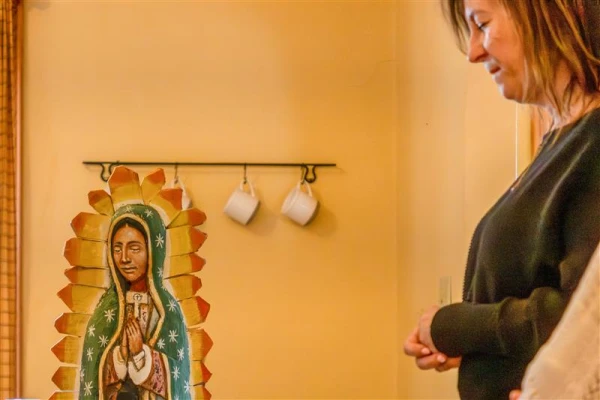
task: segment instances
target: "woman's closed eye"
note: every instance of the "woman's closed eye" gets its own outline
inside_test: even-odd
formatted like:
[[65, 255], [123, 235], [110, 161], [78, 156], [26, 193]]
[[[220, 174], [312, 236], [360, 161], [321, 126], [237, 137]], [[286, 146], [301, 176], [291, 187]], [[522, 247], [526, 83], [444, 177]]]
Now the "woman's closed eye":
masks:
[[476, 22], [475, 24], [478, 30], [483, 31], [488, 24], [490, 22], [486, 22], [478, 23]]

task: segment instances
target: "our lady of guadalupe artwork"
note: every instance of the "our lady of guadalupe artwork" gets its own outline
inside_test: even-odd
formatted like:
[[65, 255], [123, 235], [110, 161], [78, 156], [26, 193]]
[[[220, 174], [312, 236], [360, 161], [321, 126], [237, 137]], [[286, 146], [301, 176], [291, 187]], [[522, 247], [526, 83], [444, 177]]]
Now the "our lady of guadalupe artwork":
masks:
[[71, 267], [64, 272], [71, 282], [57, 294], [73, 312], [61, 314], [55, 323], [56, 329], [66, 336], [51, 349], [60, 361], [67, 365], [60, 366], [52, 378], [59, 390], [50, 399], [110, 400], [127, 399], [162, 399], [166, 400], [209, 399], [210, 395], [205, 386], [211, 375], [203, 362], [212, 345], [211, 339], [201, 327], [209, 311], [210, 305], [195, 293], [201, 288], [201, 280], [194, 274], [202, 269], [204, 262], [196, 253], [207, 236], [195, 227], [206, 221], [204, 213], [194, 208], [182, 210], [182, 189], [163, 188], [166, 179], [163, 170], [159, 169], [145, 177], [140, 185], [137, 173], [123, 166], [118, 166], [108, 180], [108, 191], [98, 190], [88, 193], [89, 203], [97, 213], [80, 213], [70, 222], [76, 236], [65, 243], [64, 254]]

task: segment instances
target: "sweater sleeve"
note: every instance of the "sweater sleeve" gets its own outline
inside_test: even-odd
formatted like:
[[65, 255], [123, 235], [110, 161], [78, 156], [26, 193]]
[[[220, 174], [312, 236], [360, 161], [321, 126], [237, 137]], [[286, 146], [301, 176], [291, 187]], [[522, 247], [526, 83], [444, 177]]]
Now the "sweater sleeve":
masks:
[[561, 223], [563, 252], [563, 256], [557, 268], [560, 273], [560, 285], [556, 287], [539, 287], [533, 290], [527, 298], [508, 297], [497, 303], [481, 304], [466, 302], [451, 305], [441, 308], [434, 317], [431, 328], [431, 335], [437, 349], [450, 356], [457, 356], [472, 353], [481, 353], [520, 357], [532, 357], [543, 343], [547, 340], [560, 319], [600, 239], [600, 170], [598, 157], [584, 165], [584, 175], [577, 179], [577, 186], [566, 200]]

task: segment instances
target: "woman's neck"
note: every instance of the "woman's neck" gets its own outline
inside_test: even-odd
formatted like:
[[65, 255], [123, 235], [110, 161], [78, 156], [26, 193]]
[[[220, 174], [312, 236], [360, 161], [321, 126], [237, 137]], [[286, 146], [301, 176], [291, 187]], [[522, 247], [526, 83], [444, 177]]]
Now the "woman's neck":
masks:
[[[552, 99], [548, 96], [543, 96], [542, 100], [536, 103], [546, 111], [553, 121], [552, 128], [560, 128], [574, 122], [593, 109], [600, 107], [600, 93], [589, 94], [584, 92], [579, 84], [575, 84], [572, 89], [569, 103], [564, 105], [562, 110], [555, 102], [563, 99]], [[572, 74], [563, 62], [558, 66], [557, 70], [555, 87], [556, 89], [555, 93], [565, 93], [572, 82]]]
[[568, 107], [561, 116], [556, 107], [546, 107], [546, 109], [549, 113], [553, 122], [553, 128], [560, 128], [572, 123], [579, 119], [584, 115], [596, 108], [600, 107], [600, 95], [596, 94], [594, 95], [589, 95], [573, 94], [574, 100], [566, 106]]

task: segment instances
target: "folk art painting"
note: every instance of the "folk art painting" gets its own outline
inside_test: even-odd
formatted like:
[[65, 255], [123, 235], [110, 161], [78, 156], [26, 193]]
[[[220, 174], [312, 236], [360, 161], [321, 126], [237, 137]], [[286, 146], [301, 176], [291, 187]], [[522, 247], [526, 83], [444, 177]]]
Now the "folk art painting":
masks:
[[140, 185], [137, 173], [123, 166], [115, 168], [108, 181], [108, 191], [96, 190], [88, 194], [89, 202], [96, 213], [81, 212], [70, 222], [76, 236], [65, 243], [64, 255], [71, 267], [64, 273], [71, 282], [57, 294], [70, 309], [56, 320], [55, 327], [64, 337], [51, 349], [62, 363], [52, 378], [59, 390], [52, 395], [52, 400], [91, 399], [163, 399], [167, 400], [210, 399], [210, 394], [205, 386], [211, 375], [203, 362], [212, 345], [211, 339], [201, 327], [209, 311], [210, 305], [195, 293], [201, 288], [201, 280], [194, 274], [202, 269], [204, 262], [196, 253], [207, 236], [195, 227], [205, 222], [205, 214], [196, 208], [182, 209], [182, 189], [165, 187], [165, 174], [161, 168], [149, 174]]

